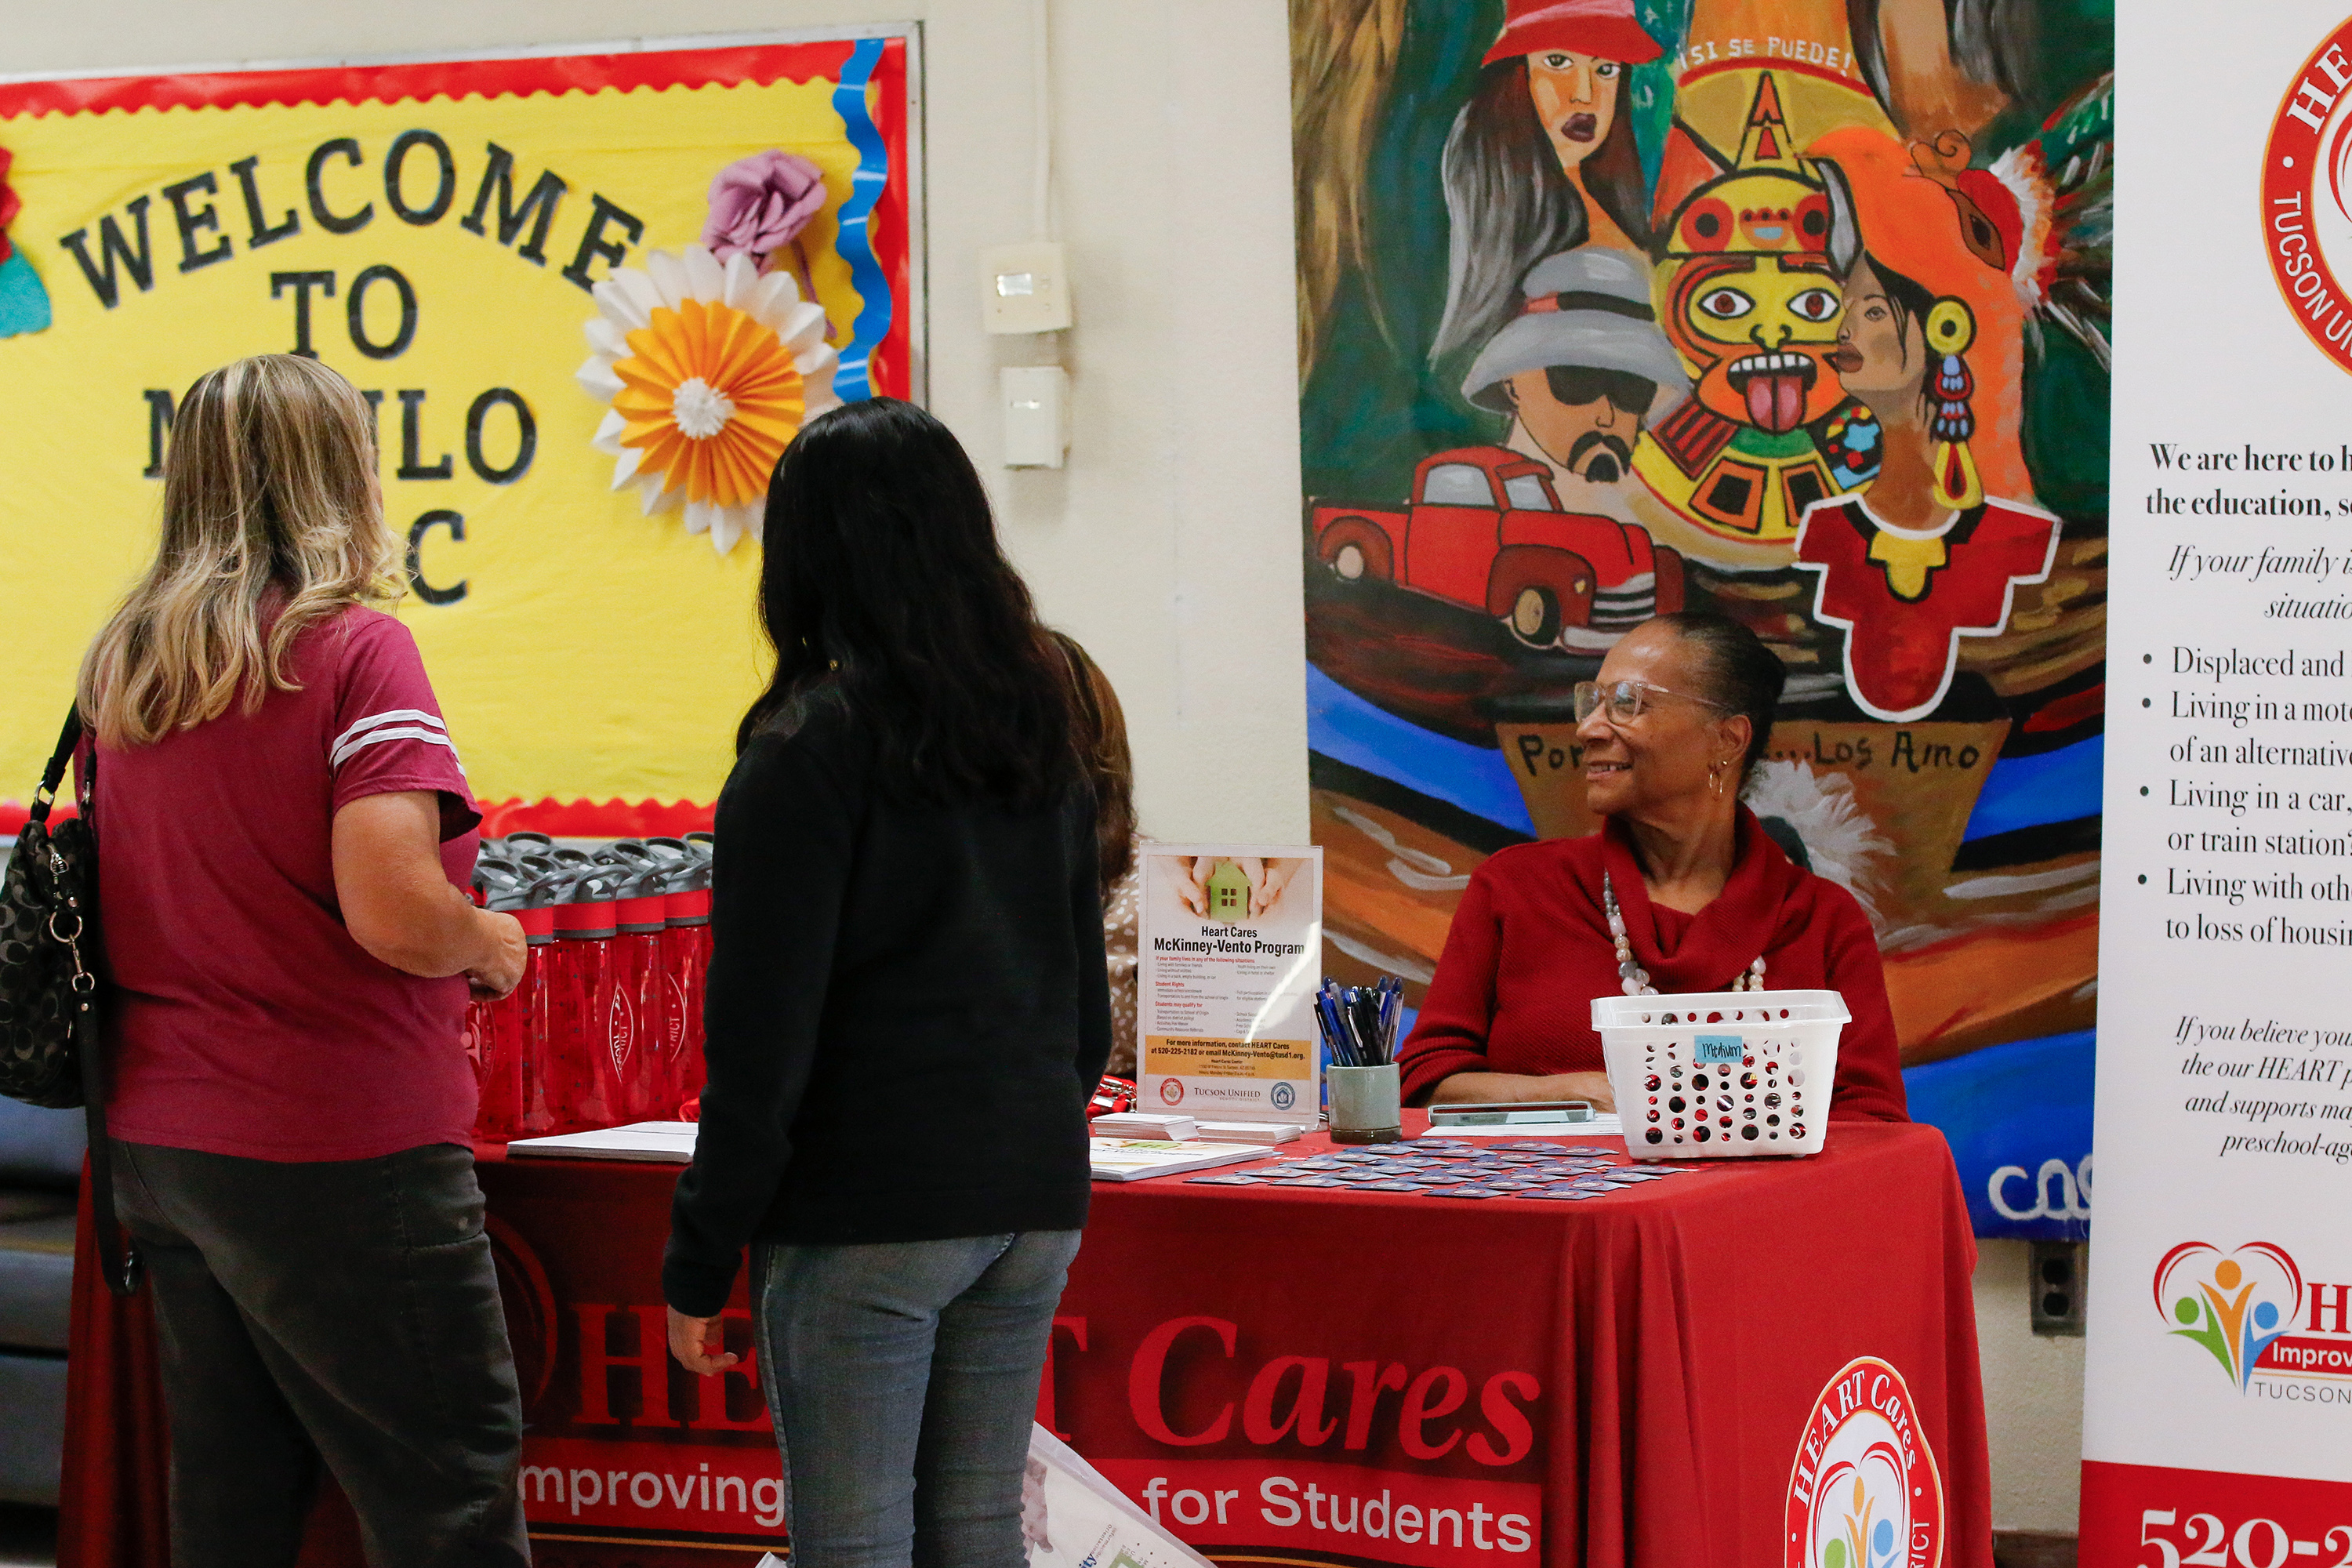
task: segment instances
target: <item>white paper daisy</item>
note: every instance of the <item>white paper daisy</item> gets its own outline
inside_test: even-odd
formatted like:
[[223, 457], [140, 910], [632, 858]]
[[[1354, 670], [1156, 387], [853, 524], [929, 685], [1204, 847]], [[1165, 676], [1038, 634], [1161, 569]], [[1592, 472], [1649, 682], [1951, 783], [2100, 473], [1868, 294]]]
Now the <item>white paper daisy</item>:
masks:
[[790, 272], [761, 274], [748, 255], [737, 255], [722, 265], [699, 243], [677, 252], [651, 251], [645, 269], [617, 268], [592, 291], [600, 312], [583, 329], [593, 352], [575, 376], [590, 395], [611, 405], [591, 444], [616, 459], [613, 489], [635, 483], [647, 516], [684, 504], [684, 525], [689, 533], [708, 532], [716, 549], [727, 552], [740, 536], [760, 537], [767, 483], [779, 455], [809, 418], [840, 404], [832, 388], [838, 355], [824, 341], [825, 317], [820, 305], [803, 300]]

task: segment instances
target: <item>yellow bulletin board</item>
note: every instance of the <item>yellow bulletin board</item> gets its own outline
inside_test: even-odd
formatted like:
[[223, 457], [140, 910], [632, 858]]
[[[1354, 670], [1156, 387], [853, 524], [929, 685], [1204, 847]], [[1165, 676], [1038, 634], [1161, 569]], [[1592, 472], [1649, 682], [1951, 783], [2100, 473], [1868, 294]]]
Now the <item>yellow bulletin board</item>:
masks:
[[[376, 402], [387, 521], [409, 544], [411, 591], [397, 611], [414, 631], [492, 828], [623, 833], [702, 826], [730, 762], [733, 726], [765, 674], [755, 619], [757, 493], [776, 449], [816, 410], [875, 393], [919, 398], [922, 331], [918, 36], [911, 23], [805, 35], [578, 47], [514, 58], [0, 83], [0, 622], [11, 629], [12, 671], [0, 689], [0, 800], [28, 795], [64, 712], [81, 649], [153, 549], [170, 409], [195, 375], [249, 353], [310, 351]], [[760, 340], [759, 363], [694, 363], [695, 332], [725, 318]], [[719, 398], [676, 390], [697, 369]]]

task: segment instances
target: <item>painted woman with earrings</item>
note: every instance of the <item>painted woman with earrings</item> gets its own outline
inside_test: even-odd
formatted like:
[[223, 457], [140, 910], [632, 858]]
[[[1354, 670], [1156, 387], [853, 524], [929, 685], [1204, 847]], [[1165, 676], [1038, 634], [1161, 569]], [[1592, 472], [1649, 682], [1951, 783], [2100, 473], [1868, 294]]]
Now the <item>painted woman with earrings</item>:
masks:
[[[1838, 348], [1830, 359], [1845, 391], [1864, 407], [1848, 412], [1846, 429], [1875, 432], [1877, 473], [1861, 492], [1819, 501], [1806, 510], [1795, 544], [1798, 563], [1821, 574], [1814, 616], [1845, 632], [1844, 668], [1849, 695], [1872, 716], [1898, 722], [1923, 719], [1942, 702], [1959, 662], [1958, 637], [1993, 636], [2007, 627], [2014, 587], [2047, 578], [2058, 546], [2059, 520], [2016, 497], [2032, 493], [2015, 437], [2024, 304], [2043, 261], [2047, 210], [2036, 214], [2034, 186], [1966, 168], [1966, 142], [1906, 148], [1876, 132], [1849, 129], [1808, 150], [1825, 172], [1833, 199], [1832, 259], [1843, 276]], [[1997, 385], [1980, 384], [1977, 365], [1996, 367]]]

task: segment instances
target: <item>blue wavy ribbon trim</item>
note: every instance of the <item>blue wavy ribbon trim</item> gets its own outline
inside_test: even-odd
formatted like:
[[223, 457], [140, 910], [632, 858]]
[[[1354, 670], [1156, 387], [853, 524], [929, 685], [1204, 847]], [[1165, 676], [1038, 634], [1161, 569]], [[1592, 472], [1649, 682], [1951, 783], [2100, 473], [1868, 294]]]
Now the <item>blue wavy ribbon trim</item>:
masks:
[[52, 322], [51, 306], [44, 286], [19, 246], [0, 265], [0, 338], [45, 331]]
[[842, 351], [835, 382], [835, 393], [845, 402], [874, 395], [869, 371], [870, 356], [890, 330], [895, 307], [887, 277], [874, 251], [869, 234], [869, 219], [888, 178], [887, 149], [867, 110], [866, 89], [881, 58], [885, 39], [859, 41], [845, 64], [832, 100], [861, 159], [852, 177], [852, 189], [839, 214], [835, 250], [848, 265], [862, 303], [853, 326], [852, 341]]

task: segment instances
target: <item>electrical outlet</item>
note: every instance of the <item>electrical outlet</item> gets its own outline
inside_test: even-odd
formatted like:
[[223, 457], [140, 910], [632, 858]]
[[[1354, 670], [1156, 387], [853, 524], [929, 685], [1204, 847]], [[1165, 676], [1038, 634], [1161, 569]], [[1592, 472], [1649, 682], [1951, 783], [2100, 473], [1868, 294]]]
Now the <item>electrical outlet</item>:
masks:
[[1059, 243], [1036, 242], [991, 248], [981, 253], [984, 330], [994, 334], [1036, 333], [1067, 329], [1073, 321], [1065, 249]]
[[2080, 1337], [2085, 1332], [2087, 1243], [2036, 1240], [2031, 1243], [2028, 1281], [2032, 1332], [2041, 1336]]

